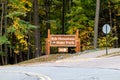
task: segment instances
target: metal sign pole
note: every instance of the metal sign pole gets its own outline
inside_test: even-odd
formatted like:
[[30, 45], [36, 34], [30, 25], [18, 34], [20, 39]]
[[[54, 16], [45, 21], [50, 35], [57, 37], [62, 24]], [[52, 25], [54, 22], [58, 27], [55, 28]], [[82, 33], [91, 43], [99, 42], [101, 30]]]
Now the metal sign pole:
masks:
[[108, 45], [107, 40], [108, 42], [107, 33], [106, 36], [106, 55], [108, 55]]
[[107, 24], [106, 26], [106, 55], [108, 55], [108, 45], [107, 40], [108, 42], [107, 30]]

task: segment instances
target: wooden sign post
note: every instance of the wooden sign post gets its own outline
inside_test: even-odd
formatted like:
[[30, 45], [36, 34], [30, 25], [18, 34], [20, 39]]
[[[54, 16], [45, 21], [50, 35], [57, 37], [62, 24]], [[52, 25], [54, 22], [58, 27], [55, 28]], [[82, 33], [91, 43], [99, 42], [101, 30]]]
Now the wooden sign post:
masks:
[[[79, 52], [80, 50], [80, 38], [78, 37], [79, 35], [78, 29], [76, 32], [76, 35], [52, 35], [50, 34], [50, 30], [48, 30], [48, 38], [46, 40], [46, 54], [49, 55], [50, 53], [50, 47], [76, 47], [76, 52]], [[65, 51], [65, 48], [64, 49]], [[66, 49], [66, 51], [67, 51], [67, 50]]]

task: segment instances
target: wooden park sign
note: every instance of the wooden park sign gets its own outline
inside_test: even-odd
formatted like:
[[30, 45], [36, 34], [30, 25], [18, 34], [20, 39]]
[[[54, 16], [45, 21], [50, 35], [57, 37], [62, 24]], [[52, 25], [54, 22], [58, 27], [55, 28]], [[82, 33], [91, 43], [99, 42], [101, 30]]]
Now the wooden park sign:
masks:
[[[50, 47], [59, 47], [59, 50], [63, 50], [62, 49], [65, 51], [67, 51], [68, 46], [69, 47], [76, 47], [76, 52], [79, 52], [80, 50], [80, 38], [78, 36], [78, 30], [76, 31], [76, 35], [52, 35], [50, 34], [50, 30], [48, 30], [48, 38], [46, 40], [46, 53], [47, 55], [50, 54]], [[66, 50], [65, 50], [65, 49], [66, 49]]]

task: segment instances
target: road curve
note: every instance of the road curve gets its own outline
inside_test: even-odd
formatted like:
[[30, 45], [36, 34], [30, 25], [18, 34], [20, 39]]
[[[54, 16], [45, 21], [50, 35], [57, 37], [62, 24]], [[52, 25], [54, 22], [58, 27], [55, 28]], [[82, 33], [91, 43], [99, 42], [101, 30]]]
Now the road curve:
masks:
[[[51, 80], [51, 78], [45, 75], [38, 73], [30, 72], [24, 71], [20, 70], [22, 71], [18, 70], [9, 70], [3, 69], [5, 70], [0, 70], [0, 76], [5, 75], [2, 77], [0, 77], [0, 80], [14, 80], [12, 79], [19, 80], [29, 80], [27, 79], [32, 80]], [[14, 74], [14, 75], [13, 76], [13, 74]], [[7, 77], [6, 78], [6, 76], [7, 76]]]
[[[73, 56], [73, 57], [61, 60], [55, 61], [56, 62], [41, 63], [43, 64], [38, 63], [26, 65], [20, 65], [22, 66], [16, 65], [10, 66], [0, 67], [0, 71], [4, 70], [7, 71], [11, 71], [25, 74], [29, 75], [33, 75], [34, 76], [39, 77], [39, 80], [119, 80], [120, 78], [120, 56], [110, 57], [99, 57], [98, 59], [98, 56], [103, 55], [105, 54], [105, 50], [99, 50], [101, 51], [96, 51], [90, 52], [87, 54], [81, 54], [77, 56]], [[120, 52], [120, 48], [114, 49], [109, 49], [109, 54], [116, 52]], [[1, 78], [1, 74], [0, 76], [0, 80], [4, 80], [2, 79]], [[9, 79], [12, 80], [14, 79]], [[29, 80], [31, 79], [26, 79]], [[8, 80], [7, 78], [6, 80]], [[22, 78], [21, 80], [23, 80]]]
[[[17, 67], [19, 66], [13, 66], [9, 67], [1, 68], [1, 70], [7, 70], [5, 71], [9, 70], [7, 71], [11, 70], [14, 71], [18, 70], [28, 72], [32, 72], [32, 74], [35, 73], [41, 73], [48, 76], [53, 80], [119, 80], [120, 78], [120, 70], [116, 69], [112, 69], [96, 68], [86, 68], [70, 67], [58, 67], [60, 66], [54, 67], [40, 67], [36, 66], [38, 67], [21, 66]], [[5, 79], [8, 80], [17, 80], [14, 76], [13, 78], [15, 79]], [[1, 75], [0, 78], [0, 80], [2, 80], [4, 79], [1, 79]], [[31, 79], [26, 79], [27, 80], [33, 80]], [[21, 79], [21, 80], [25, 80], [25, 79]]]

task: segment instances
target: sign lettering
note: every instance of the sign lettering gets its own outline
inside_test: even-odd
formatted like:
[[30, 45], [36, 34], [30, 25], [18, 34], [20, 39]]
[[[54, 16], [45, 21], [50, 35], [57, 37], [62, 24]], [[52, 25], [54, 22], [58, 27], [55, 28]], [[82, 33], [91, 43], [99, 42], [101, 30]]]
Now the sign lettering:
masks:
[[50, 38], [50, 45], [53, 46], [76, 46], [75, 41], [75, 35], [51, 35]]

